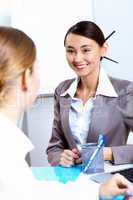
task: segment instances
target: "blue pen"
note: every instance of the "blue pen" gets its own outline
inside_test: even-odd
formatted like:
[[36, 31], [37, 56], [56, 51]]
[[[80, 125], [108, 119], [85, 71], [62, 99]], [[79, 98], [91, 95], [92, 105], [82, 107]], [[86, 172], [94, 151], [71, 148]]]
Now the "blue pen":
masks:
[[100, 134], [98, 139], [98, 143], [96, 148], [92, 155], [91, 156], [88, 162], [83, 171], [84, 172], [88, 171], [87, 170], [90, 166], [97, 155], [104, 144], [104, 140], [103, 135]]

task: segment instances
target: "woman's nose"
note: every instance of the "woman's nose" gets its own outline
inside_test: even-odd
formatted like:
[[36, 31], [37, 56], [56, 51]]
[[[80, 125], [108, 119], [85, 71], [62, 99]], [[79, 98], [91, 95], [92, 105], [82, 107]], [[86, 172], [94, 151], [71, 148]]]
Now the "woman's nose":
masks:
[[74, 60], [75, 62], [79, 62], [82, 61], [83, 57], [82, 53], [81, 52], [77, 52], [75, 55]]

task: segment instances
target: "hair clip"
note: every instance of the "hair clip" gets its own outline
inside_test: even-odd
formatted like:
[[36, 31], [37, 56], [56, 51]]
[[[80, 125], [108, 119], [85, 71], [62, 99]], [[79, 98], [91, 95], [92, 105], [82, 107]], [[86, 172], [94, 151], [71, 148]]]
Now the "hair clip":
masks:
[[109, 34], [105, 39], [105, 41], [109, 39], [116, 31], [115, 30]]
[[110, 58], [104, 56], [103, 58], [104, 58], [117, 64], [120, 63]]
[[[115, 30], [111, 32], [105, 39], [106, 42], [116, 31]], [[120, 63], [112, 59], [105, 56], [102, 58], [104, 58], [117, 64]]]

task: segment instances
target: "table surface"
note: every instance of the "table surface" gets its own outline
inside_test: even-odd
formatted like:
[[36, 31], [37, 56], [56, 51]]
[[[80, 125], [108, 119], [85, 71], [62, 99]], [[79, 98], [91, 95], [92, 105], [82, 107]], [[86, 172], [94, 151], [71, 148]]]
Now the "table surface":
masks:
[[[61, 183], [65, 183], [69, 181], [75, 181], [81, 172], [82, 170], [82, 166], [78, 165], [80, 166], [68, 167], [70, 168], [58, 166], [54, 167], [32, 167], [32, 170], [35, 178], [38, 180], [43, 181], [41, 180], [54, 181], [52, 180], [63, 182]], [[105, 163], [104, 167], [105, 171], [106, 172], [110, 172], [122, 169], [133, 167], [133, 163], [131, 166], [131, 164], [123, 165], [119, 165], [115, 166], [108, 163]], [[113, 199], [116, 200], [123, 200], [124, 198], [124, 197], [120, 195]]]

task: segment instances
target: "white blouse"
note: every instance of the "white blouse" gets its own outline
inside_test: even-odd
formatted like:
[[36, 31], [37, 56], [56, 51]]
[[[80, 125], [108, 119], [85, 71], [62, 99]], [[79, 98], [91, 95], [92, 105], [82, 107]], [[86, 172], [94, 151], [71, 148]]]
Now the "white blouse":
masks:
[[100, 68], [99, 81], [95, 97], [89, 98], [87, 102], [83, 105], [83, 101], [81, 99], [77, 98], [74, 97], [74, 96], [76, 92], [79, 80], [79, 78], [76, 78], [75, 80], [67, 90], [61, 96], [68, 94], [72, 97], [71, 108], [70, 106], [69, 117], [69, 123], [72, 134], [76, 142], [78, 147], [80, 148], [80, 144], [81, 144], [85, 143], [88, 135], [91, 119], [91, 114], [96, 96], [99, 95], [102, 95], [112, 97], [118, 97], [118, 95], [115, 90], [113, 86], [103, 68]]

